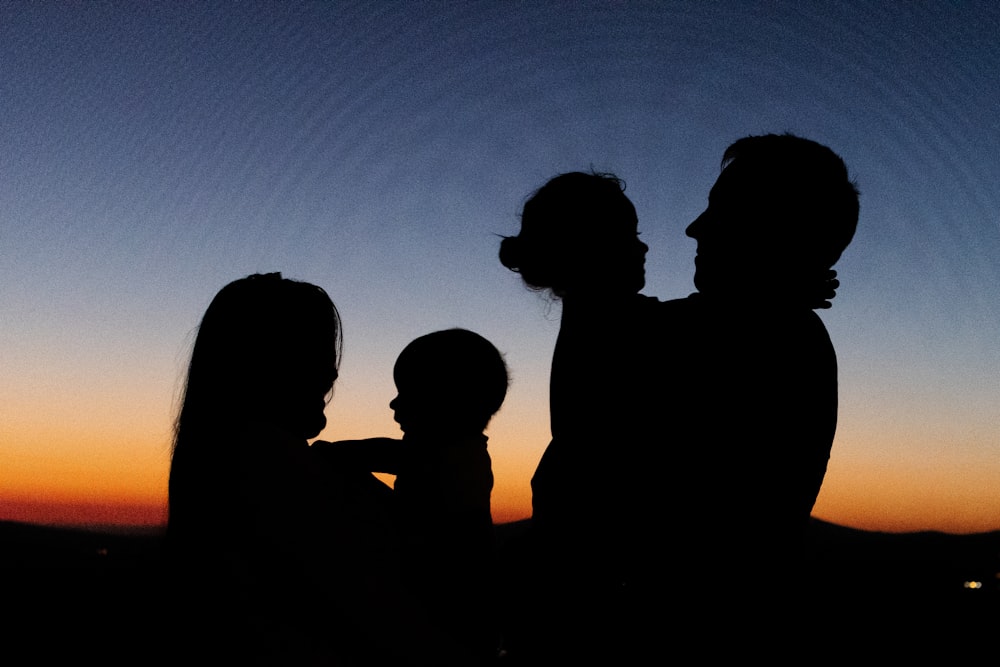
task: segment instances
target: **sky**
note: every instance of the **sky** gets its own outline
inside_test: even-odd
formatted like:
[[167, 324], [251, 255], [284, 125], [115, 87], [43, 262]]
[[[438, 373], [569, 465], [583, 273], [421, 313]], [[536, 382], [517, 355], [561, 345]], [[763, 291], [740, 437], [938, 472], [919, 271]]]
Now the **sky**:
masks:
[[[666, 300], [691, 294], [695, 244], [683, 230], [703, 210], [725, 146], [744, 135], [789, 131], [827, 144], [844, 158], [863, 195], [859, 232], [837, 266], [842, 286], [831, 310], [821, 312], [839, 357], [840, 415], [829, 470], [813, 515], [842, 525], [884, 531], [934, 530], [961, 533], [1000, 529], [1000, 95], [1000, 8], [989, 2], [475, 2], [0, 3], [0, 519], [48, 523], [153, 525], [164, 521], [172, 422], [196, 325], [216, 291], [249, 273], [275, 271], [325, 287], [344, 320], [344, 356], [322, 439], [400, 434], [391, 416], [392, 364], [405, 343], [429, 331], [458, 326], [482, 333], [505, 354], [513, 379], [507, 402], [488, 429], [495, 476], [494, 519], [502, 522], [530, 515], [530, 477], [548, 440], [548, 370], [559, 321], [559, 304], [529, 290], [496, 260], [500, 236], [517, 233], [519, 211], [529, 194], [558, 172], [608, 170], [625, 179], [648, 251], [646, 293]], [[657, 484], [659, 473], [639, 466], [636, 481]], [[596, 350], [596, 357], [613, 364], [613, 350]]]

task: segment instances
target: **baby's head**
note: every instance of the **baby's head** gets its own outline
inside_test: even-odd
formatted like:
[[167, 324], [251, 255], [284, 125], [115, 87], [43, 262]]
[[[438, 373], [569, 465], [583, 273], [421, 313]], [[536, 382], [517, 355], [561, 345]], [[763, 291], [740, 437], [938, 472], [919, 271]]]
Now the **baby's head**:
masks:
[[435, 332], [419, 337], [406, 346], [397, 359], [393, 373], [398, 395], [389, 404], [402, 431], [416, 435], [469, 435], [482, 432], [503, 403], [509, 382], [506, 365], [498, 349], [485, 338], [471, 331], [457, 328]]

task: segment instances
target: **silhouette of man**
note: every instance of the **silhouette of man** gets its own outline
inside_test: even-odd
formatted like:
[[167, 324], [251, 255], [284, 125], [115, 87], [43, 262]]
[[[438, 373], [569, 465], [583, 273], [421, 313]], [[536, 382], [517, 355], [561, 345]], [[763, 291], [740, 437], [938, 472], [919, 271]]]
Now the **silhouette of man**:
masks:
[[521, 653], [530, 665], [592, 660], [623, 664], [645, 660], [668, 647], [704, 648], [700, 641], [722, 629], [732, 649], [757, 636], [769, 641], [772, 627], [785, 630], [800, 608], [791, 603], [774, 613], [772, 591], [787, 603], [789, 585], [773, 586], [791, 564], [824, 476], [837, 419], [837, 363], [831, 340], [814, 309], [830, 306], [832, 267], [853, 236], [858, 217], [858, 194], [841, 159], [827, 147], [789, 134], [742, 138], [727, 149], [707, 209], [686, 230], [697, 242], [696, 295], [661, 303], [645, 297], [570, 304], [565, 298], [562, 327], [553, 360], [553, 397], [553, 440], [533, 478], [533, 523], [539, 546]]
[[841, 158], [825, 146], [794, 135], [771, 135], [741, 138], [725, 151], [720, 175], [709, 195], [708, 207], [685, 231], [697, 244], [695, 283], [698, 292], [685, 299], [664, 303], [665, 327], [679, 335], [665, 352], [674, 408], [665, 441], [672, 452], [679, 448], [679, 494], [682, 562], [697, 569], [751, 562], [756, 564], [753, 586], [769, 586], [792, 563], [824, 477], [837, 423], [837, 360], [830, 338], [814, 308], [830, 307], [832, 267], [854, 236], [859, 212], [858, 193]]

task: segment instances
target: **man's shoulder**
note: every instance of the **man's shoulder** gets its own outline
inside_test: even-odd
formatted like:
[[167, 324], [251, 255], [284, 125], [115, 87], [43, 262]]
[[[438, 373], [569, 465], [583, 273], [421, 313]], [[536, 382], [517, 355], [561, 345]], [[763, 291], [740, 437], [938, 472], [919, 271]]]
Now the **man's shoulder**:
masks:
[[697, 329], [705, 318], [705, 311], [698, 299], [689, 297], [661, 300], [650, 297], [645, 297], [639, 309], [640, 315], [640, 327], [660, 339], [683, 336], [685, 331]]
[[655, 297], [639, 294], [636, 298], [634, 310], [647, 319], [665, 319], [682, 316], [693, 313], [701, 308], [699, 301], [691, 296], [680, 298], [662, 300]]

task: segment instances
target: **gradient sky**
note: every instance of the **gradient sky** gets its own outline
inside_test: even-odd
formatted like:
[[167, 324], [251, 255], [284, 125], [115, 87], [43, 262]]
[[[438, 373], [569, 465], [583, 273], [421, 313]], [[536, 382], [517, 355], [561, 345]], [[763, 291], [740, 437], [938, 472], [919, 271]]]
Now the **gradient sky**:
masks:
[[[390, 412], [392, 361], [409, 340], [433, 330], [462, 325], [488, 337], [505, 353], [514, 378], [508, 401], [489, 429], [496, 481], [493, 504], [497, 521], [530, 514], [529, 478], [548, 440], [547, 377], [560, 307], [527, 290], [497, 261], [498, 235], [515, 233], [524, 198], [557, 172], [593, 168], [624, 177], [649, 250], [646, 294], [675, 299], [692, 292], [694, 245], [683, 229], [703, 209], [725, 146], [743, 135], [788, 131], [826, 143], [843, 156], [863, 192], [859, 232], [837, 268], [843, 285], [832, 310], [822, 312], [840, 359], [840, 424], [816, 517], [868, 529], [967, 532], [1000, 528], [1000, 95], [1000, 11], [994, 3], [769, 2], [721, 3], [690, 2], [236, 3], [2, 3], [0, 11], [0, 518], [45, 522], [155, 523], [164, 519], [172, 418], [195, 326], [215, 292], [232, 279], [269, 270], [324, 286], [339, 307], [345, 324], [345, 353], [324, 439], [399, 434]], [[656, 484], [657, 472], [639, 468], [635, 479]], [[597, 359], [613, 364], [614, 350], [596, 350]]]

